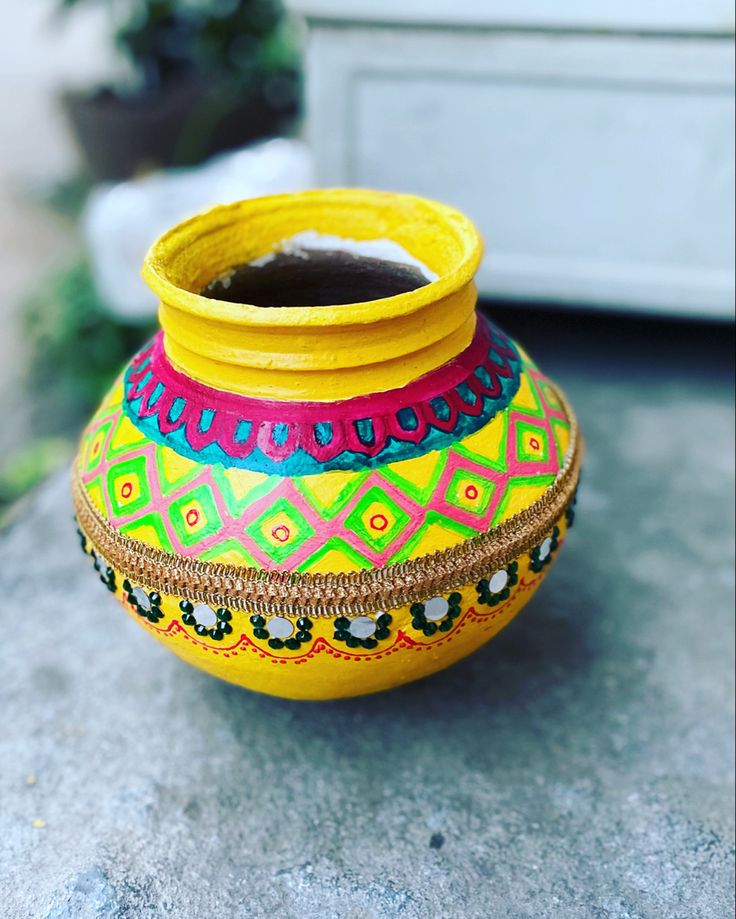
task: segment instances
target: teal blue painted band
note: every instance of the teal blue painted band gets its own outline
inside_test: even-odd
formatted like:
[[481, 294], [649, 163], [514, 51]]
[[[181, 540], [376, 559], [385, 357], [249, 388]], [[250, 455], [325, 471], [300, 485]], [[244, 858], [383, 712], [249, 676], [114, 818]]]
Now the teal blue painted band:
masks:
[[184, 378], [169, 366], [159, 337], [136, 357], [126, 372], [124, 410], [130, 419], [149, 439], [197, 462], [285, 476], [303, 476], [331, 470], [358, 471], [421, 456], [428, 452], [442, 449], [480, 430], [511, 402], [519, 387], [522, 361], [512, 341], [488, 322], [480, 320], [477, 337], [467, 351], [432, 374], [399, 390], [332, 404], [268, 402], [213, 390]]

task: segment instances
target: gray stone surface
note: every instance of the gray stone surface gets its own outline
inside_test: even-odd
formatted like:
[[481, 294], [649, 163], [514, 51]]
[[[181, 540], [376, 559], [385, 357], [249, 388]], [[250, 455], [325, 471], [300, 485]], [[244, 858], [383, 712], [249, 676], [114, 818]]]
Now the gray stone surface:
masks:
[[501, 317], [521, 331], [547, 370], [556, 374], [577, 407], [589, 446], [577, 524], [557, 566], [527, 611], [477, 655], [438, 676], [389, 694], [332, 704], [291, 703], [239, 691], [189, 668], [148, 637], [104, 591], [79, 551], [70, 518], [65, 475], [55, 477], [18, 509], [0, 544], [3, 638], [0, 652], [3, 728], [0, 740], [0, 880], [3, 919], [104, 919], [268, 917], [338, 919], [481, 919], [719, 919], [733, 912], [733, 434], [727, 331], [565, 319], [543, 314]]

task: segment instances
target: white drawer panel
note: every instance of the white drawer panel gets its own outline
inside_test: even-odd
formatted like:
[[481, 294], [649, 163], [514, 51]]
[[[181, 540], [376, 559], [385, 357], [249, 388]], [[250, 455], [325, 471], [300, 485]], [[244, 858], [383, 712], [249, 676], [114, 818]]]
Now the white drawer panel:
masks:
[[481, 226], [489, 251], [479, 279], [485, 293], [714, 314], [726, 314], [733, 305], [734, 185], [733, 45], [729, 42], [569, 36], [517, 36], [494, 33], [410, 33], [376, 29], [318, 29], [310, 59], [310, 124], [322, 184], [360, 185], [410, 191], [446, 200], [469, 213]]

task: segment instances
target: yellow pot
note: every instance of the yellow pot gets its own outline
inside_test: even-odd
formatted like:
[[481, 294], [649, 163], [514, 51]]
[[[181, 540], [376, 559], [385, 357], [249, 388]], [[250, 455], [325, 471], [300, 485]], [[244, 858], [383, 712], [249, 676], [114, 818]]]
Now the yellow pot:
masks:
[[[476, 650], [512, 619], [540, 585], [568, 532], [582, 453], [574, 416], [559, 390], [538, 369], [522, 349], [476, 311], [475, 273], [482, 249], [476, 230], [464, 216], [448, 207], [415, 197], [358, 190], [329, 190], [256, 199], [214, 209], [173, 228], [151, 248], [143, 275], [160, 299], [161, 332], [133, 359], [86, 428], [75, 467], [73, 488], [82, 544], [105, 584], [140, 623], [181, 658], [219, 677], [255, 690], [296, 699], [328, 699], [378, 691], [430, 674]], [[306, 230], [354, 241], [392, 240], [427, 267], [437, 279], [410, 292], [367, 302], [311, 307], [267, 308], [215, 300], [199, 293], [224, 271], [280, 250], [284, 241]]]

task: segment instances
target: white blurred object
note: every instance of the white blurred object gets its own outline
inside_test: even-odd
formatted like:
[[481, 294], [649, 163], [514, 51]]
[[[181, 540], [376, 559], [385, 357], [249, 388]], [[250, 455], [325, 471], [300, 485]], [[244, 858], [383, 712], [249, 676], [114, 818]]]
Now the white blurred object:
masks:
[[263, 195], [302, 190], [313, 185], [312, 159], [308, 148], [300, 141], [275, 139], [234, 152], [221, 154], [199, 167], [164, 171], [113, 185], [100, 186], [91, 193], [82, 215], [82, 226], [90, 257], [92, 272], [99, 294], [113, 313], [129, 321], [149, 319], [154, 315], [158, 302], [139, 276], [141, 264], [150, 245], [159, 235], [181, 220], [215, 205]]
[[563, 3], [552, 3], [548, 0], [462, 0], [451, 3], [444, 0], [351, 0], [288, 0], [286, 5], [305, 14], [310, 20], [324, 22], [326, 27], [338, 28], [346, 23], [369, 23], [434, 26], [554, 29], [597, 31], [606, 30], [669, 33], [723, 34], [734, 30], [733, 4], [728, 0], [612, 0], [592, 3], [588, 0], [567, 0]]
[[319, 233], [314, 230], [306, 230], [284, 239], [274, 250], [259, 258], [252, 260], [249, 264], [256, 266], [266, 265], [276, 258], [277, 252], [309, 260], [311, 253], [318, 251], [332, 251], [337, 250], [354, 255], [392, 262], [405, 266], [410, 265], [418, 269], [428, 281], [435, 281], [439, 277], [429, 267], [409, 253], [404, 247], [392, 240], [383, 238], [368, 240], [356, 240], [335, 235]]
[[729, 318], [734, 316], [734, 17], [732, 0], [627, 0], [603, 3], [514, 0], [289, 0], [288, 5], [307, 16], [307, 135], [311, 139], [318, 184], [372, 187], [427, 195], [462, 209], [477, 223], [488, 245], [476, 280], [482, 294], [498, 297]]

